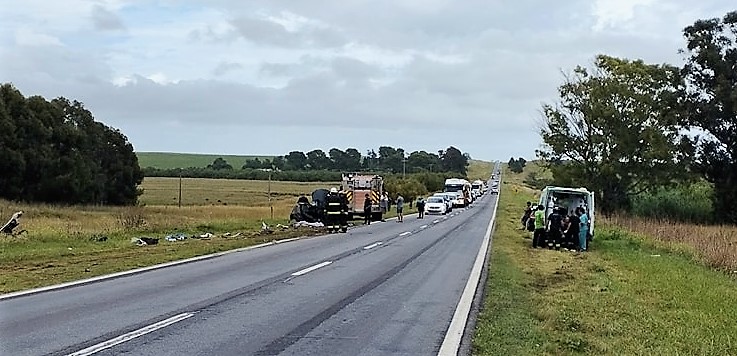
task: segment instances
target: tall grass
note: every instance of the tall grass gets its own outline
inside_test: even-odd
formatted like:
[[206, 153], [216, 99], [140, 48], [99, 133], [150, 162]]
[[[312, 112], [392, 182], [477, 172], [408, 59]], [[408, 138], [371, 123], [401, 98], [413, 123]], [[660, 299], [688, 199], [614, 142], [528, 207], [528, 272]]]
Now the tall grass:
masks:
[[708, 223], [717, 222], [714, 218], [714, 210], [712, 202], [713, 189], [711, 185], [705, 182], [699, 182], [697, 183], [678, 186], [674, 188], [661, 188], [651, 192], [642, 194], [633, 198], [631, 213], [637, 216], [659, 219], [665, 219], [697, 223]]
[[672, 250], [679, 251], [685, 250], [696, 257], [699, 261], [710, 267], [732, 273], [737, 270], [737, 227], [724, 225], [699, 225], [659, 219], [660, 220], [637, 217], [620, 216], [603, 217], [604, 224], [618, 227], [652, 240], [658, 244]]

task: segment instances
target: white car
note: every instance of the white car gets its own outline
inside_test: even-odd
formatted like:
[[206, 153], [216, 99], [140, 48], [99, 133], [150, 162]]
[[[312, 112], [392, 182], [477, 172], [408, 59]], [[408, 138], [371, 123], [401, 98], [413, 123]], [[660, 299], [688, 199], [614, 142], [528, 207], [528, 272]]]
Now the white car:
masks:
[[444, 199], [444, 200], [446, 204], [446, 211], [448, 212], [452, 212], [453, 208], [453, 200], [455, 199], [455, 195], [451, 193], [436, 193], [432, 196], [438, 196]]
[[426, 201], [425, 210], [427, 214], [439, 214], [444, 215], [448, 212], [447, 210], [447, 206], [446, 202], [444, 198], [440, 196], [431, 196]]

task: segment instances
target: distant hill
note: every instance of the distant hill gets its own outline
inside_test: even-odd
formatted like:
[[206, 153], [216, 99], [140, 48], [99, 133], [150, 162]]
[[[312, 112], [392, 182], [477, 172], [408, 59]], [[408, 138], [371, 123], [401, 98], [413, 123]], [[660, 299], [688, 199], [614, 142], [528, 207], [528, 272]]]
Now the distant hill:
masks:
[[165, 169], [195, 167], [205, 167], [213, 162], [216, 158], [221, 157], [225, 160], [232, 166], [237, 169], [241, 168], [247, 159], [272, 159], [272, 156], [225, 155], [201, 154], [180, 153], [158, 152], [136, 152], [137, 157], [141, 168], [151, 167]]

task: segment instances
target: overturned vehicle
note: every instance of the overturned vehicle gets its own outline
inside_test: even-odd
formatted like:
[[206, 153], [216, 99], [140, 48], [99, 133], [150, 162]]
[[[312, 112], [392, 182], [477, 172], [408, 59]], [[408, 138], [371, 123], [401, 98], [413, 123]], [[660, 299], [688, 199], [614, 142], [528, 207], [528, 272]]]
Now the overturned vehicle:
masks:
[[295, 224], [299, 223], [316, 224], [322, 224], [324, 218], [326, 202], [326, 198], [329, 192], [327, 189], [318, 189], [312, 192], [312, 204], [305, 195], [298, 198], [297, 203], [292, 210], [290, 214], [290, 223]]

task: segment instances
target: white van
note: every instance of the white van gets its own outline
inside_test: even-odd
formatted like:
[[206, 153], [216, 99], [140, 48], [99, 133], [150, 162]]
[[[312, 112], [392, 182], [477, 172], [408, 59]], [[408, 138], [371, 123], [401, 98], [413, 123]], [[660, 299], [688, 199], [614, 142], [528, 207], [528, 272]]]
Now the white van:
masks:
[[551, 214], [554, 207], [560, 207], [566, 210], [570, 214], [574, 213], [577, 207], [583, 207], [588, 215], [590, 220], [589, 227], [589, 233], [593, 238], [594, 234], [595, 210], [595, 203], [594, 192], [590, 192], [585, 188], [573, 188], [549, 186], [543, 189], [540, 197], [539, 204], [545, 207], [545, 223], [547, 226], [547, 217]]

